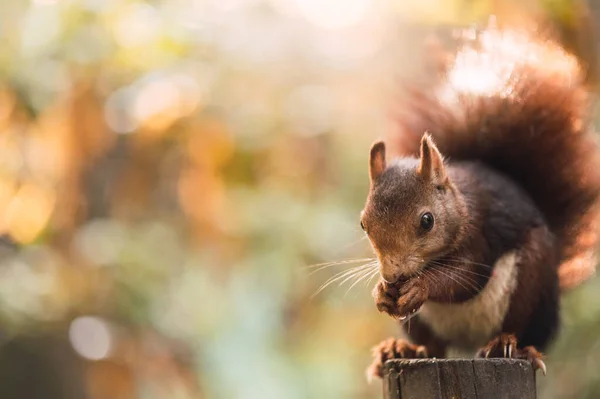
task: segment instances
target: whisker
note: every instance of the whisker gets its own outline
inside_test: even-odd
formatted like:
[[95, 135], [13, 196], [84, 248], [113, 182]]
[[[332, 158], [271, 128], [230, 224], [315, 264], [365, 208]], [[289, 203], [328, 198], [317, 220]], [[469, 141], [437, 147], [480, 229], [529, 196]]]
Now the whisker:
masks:
[[335, 265], [342, 264], [355, 263], [363, 261], [370, 261], [376, 259], [374, 258], [357, 258], [355, 259], [351, 259], [334, 261], [326, 262], [304, 266], [307, 268], [312, 268], [329, 265]]
[[467, 284], [477, 292], [481, 290], [482, 286], [481, 284], [480, 284], [475, 280], [467, 276], [456, 273], [453, 275], [458, 279]]
[[467, 263], [480, 266], [489, 268], [493, 268], [493, 265], [486, 264], [478, 262], [473, 261], [466, 258], [460, 257], [443, 256], [439, 259], [445, 259], [451, 261], [455, 261]]
[[344, 280], [339, 283], [339, 286], [341, 286], [347, 282], [348, 281], [362, 274], [363, 271], [367, 270], [367, 271], [373, 267], [375, 267], [375, 265], [376, 264], [373, 263], [369, 264], [363, 265], [363, 267], [359, 270], [345, 278]]
[[449, 265], [445, 264], [439, 264], [439, 266], [443, 267], [453, 272], [452, 274], [463, 281], [463, 282], [468, 283], [472, 286], [477, 287], [475, 288], [481, 289], [481, 284], [473, 277], [461, 274], [460, 272], [464, 272], [466, 270], [463, 270], [457, 267], [453, 267]]
[[482, 287], [482, 285], [472, 278], [455, 272], [453, 275], [456, 278], [466, 284], [475, 291], [480, 291]]
[[424, 278], [433, 280], [433, 282], [437, 285], [441, 284], [440, 283], [440, 280], [434, 274], [431, 270], [426, 269], [422, 269], [420, 272], [421, 274]]
[[373, 272], [370, 278], [368, 280], [367, 279], [366, 286], [369, 286], [373, 279], [373, 278], [377, 276], [379, 271], [377, 267]]
[[370, 269], [365, 270], [367, 271], [361, 272], [361, 273], [360, 277], [349, 287], [344, 295], [344, 297], [350, 292], [352, 288], [365, 279], [374, 271]]
[[435, 269], [443, 275], [449, 278], [461, 286], [466, 290], [470, 292], [470, 289], [475, 289], [477, 288], [472, 286], [468, 287], [466, 286], [460, 282], [460, 280], [455, 279], [452, 275], [451, 273], [447, 272], [444, 271], [444, 269], [438, 268], [439, 269]]
[[490, 276], [489, 275], [478, 273], [471, 270], [467, 270], [460, 267], [460, 266], [448, 264], [437, 261], [430, 261], [429, 263], [433, 265], [437, 265], [446, 267], [451, 268], [457, 270], [461, 272], [468, 273], [477, 276], [486, 278]]
[[344, 270], [340, 272], [329, 278], [326, 282], [322, 284], [319, 288], [311, 297], [311, 299], [315, 297], [319, 293], [333, 283], [338, 281], [344, 279], [340, 284], [341, 285], [345, 283], [348, 279], [353, 277], [362, 270], [367, 269], [373, 267], [376, 263], [371, 261], [370, 263], [352, 268], [348, 270]]
[[[436, 277], [436, 272], [439, 271], [444, 275], [443, 271], [438, 270], [440, 269], [434, 268], [436, 269], [424, 269], [422, 270], [425, 274], [426, 275], [433, 280], [434, 280], [437, 286], [443, 286], [442, 284], [441, 277], [437, 276]], [[452, 302], [453, 298], [454, 300], [453, 295], [451, 295], [450, 302], [451, 304]]]
[[309, 275], [316, 273], [325, 269], [336, 266], [362, 262], [370, 262], [375, 260], [375, 258], [357, 258], [357, 259], [334, 261], [322, 263], [307, 266], [304, 268], [311, 269], [315, 269], [310, 272]]
[[[422, 271], [423, 273], [423, 277], [431, 281], [433, 281], [436, 286], [441, 287], [443, 283], [440, 276], [436, 276], [435, 271], [436, 270], [430, 269], [423, 269]], [[449, 301], [452, 302], [452, 301], [453, 300]]]
[[[369, 278], [362, 279], [362, 281], [366, 281], [365, 286], [366, 287], [368, 287], [373, 278], [378, 275], [379, 271], [379, 267], [375, 268], [371, 271], [367, 273], [367, 277]], [[354, 297], [355, 298], [356, 298], [359, 292], [358, 291]]]
[[457, 266], [434, 261], [431, 264], [449, 269], [454, 271], [454, 275], [459, 276], [480, 286], [477, 279], [472, 276], [464, 275], [461, 273], [470, 273], [475, 276], [488, 278], [490, 276], [471, 271], [469, 270], [465, 270]]
[[322, 288], [327, 285], [334, 282], [342, 279], [349, 275], [352, 275], [362, 270], [368, 266], [366, 265], [362, 265], [348, 270], [344, 270], [337, 273], [331, 277], [327, 280], [323, 284]]

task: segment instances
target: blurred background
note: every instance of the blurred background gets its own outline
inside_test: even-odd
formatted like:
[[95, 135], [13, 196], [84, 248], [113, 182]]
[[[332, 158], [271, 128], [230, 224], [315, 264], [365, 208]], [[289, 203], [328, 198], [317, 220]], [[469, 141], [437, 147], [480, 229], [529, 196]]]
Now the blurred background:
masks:
[[[597, 18], [597, 4], [563, 0], [526, 1], [466, 0], [1, 0], [0, 9], [0, 398], [158, 399], [219, 398], [380, 398], [381, 383], [367, 384], [364, 371], [370, 360], [369, 347], [398, 332], [398, 325], [375, 310], [367, 281], [341, 280], [314, 295], [330, 277], [358, 263], [321, 268], [308, 266], [330, 261], [371, 257], [357, 219], [368, 189], [366, 161], [370, 142], [394, 130], [389, 111], [400, 82], [418, 76], [428, 33], [483, 21], [493, 12], [506, 20], [543, 14], [574, 53], [593, 67], [598, 44], [591, 34], [590, 22]], [[538, 379], [541, 398], [600, 398], [600, 282], [596, 278], [565, 297], [564, 332], [549, 354], [549, 376]]]

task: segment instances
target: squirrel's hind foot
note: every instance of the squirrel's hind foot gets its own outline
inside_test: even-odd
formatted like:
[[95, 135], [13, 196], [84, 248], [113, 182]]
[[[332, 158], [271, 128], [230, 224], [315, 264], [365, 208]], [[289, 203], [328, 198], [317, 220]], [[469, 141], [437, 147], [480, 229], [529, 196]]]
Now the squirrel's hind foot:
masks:
[[543, 355], [533, 346], [528, 346], [524, 348], [519, 350], [518, 349], [519, 358], [527, 360], [534, 366], [534, 370], [541, 369], [544, 376], [545, 376], [547, 371], [546, 366], [542, 359]]
[[541, 369], [543, 374], [546, 375], [546, 366], [542, 359], [543, 359], [543, 355], [533, 346], [528, 346], [522, 349], [517, 347], [517, 338], [512, 334], [502, 334], [493, 339], [485, 346], [479, 350], [477, 356], [483, 358], [508, 358], [523, 359], [528, 361], [533, 365], [534, 370]]
[[386, 361], [392, 359], [403, 359], [426, 358], [428, 357], [428, 352], [425, 346], [414, 345], [407, 341], [402, 339], [388, 338], [372, 348], [373, 361], [366, 371], [367, 378], [369, 382], [376, 378], [383, 378], [383, 368]]

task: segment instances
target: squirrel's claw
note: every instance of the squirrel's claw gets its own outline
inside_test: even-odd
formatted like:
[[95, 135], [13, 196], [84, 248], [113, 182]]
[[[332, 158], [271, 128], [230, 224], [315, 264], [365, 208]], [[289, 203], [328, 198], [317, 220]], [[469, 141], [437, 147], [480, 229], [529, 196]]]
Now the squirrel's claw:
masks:
[[388, 338], [372, 348], [373, 361], [371, 365], [367, 368], [366, 373], [367, 379], [369, 383], [374, 379], [383, 377], [383, 371], [384, 365], [387, 360], [394, 359], [428, 358], [428, 351], [425, 346], [415, 345], [403, 339]]
[[510, 358], [523, 359], [528, 361], [532, 364], [534, 371], [540, 369], [544, 375], [546, 375], [547, 369], [545, 364], [542, 359], [543, 355], [532, 346], [529, 346], [522, 349], [518, 348], [517, 344], [517, 340], [515, 336], [511, 334], [502, 334], [493, 339], [484, 347], [478, 352], [477, 356], [484, 358]]
[[532, 346], [527, 346], [521, 350], [518, 357], [529, 361], [532, 365], [535, 370], [541, 369], [544, 376], [547, 374], [547, 369], [545, 364], [542, 359], [543, 359], [543, 355]]
[[478, 352], [478, 357], [489, 358], [489, 357], [502, 358], [513, 358], [513, 354], [516, 354], [517, 350], [517, 340], [515, 336], [511, 334], [501, 334], [493, 339], [484, 347]]
[[534, 365], [534, 369], [541, 369], [544, 376], [546, 376], [547, 372], [546, 366], [544, 362], [540, 359], [535, 359], [533, 363]]

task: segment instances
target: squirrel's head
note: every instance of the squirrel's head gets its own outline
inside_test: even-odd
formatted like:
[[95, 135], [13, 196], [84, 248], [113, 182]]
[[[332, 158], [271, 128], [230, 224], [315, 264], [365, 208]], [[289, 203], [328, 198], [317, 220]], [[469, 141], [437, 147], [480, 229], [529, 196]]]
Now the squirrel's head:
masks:
[[419, 158], [399, 158], [386, 165], [385, 144], [380, 140], [371, 147], [369, 164], [370, 190], [365, 207], [361, 214], [361, 226], [366, 233], [379, 260], [381, 277], [389, 283], [414, 276], [431, 260], [444, 254], [458, 241], [465, 214], [463, 200], [449, 178], [443, 158], [430, 136], [427, 132], [422, 138]]

